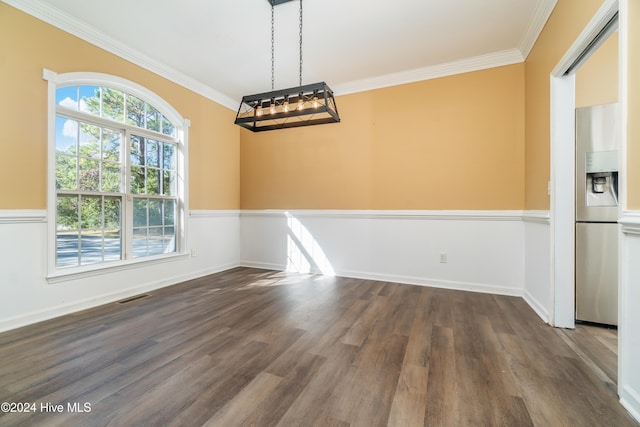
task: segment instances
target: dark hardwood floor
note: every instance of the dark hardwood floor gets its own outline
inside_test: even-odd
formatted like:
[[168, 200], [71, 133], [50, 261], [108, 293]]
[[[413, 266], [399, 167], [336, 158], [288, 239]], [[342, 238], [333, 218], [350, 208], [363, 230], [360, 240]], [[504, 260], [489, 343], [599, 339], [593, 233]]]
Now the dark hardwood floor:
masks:
[[609, 382], [613, 388], [617, 383], [618, 354], [617, 347], [618, 343], [617, 330], [610, 327], [576, 323], [575, 329], [557, 329], [565, 338], [567, 343], [605, 382]]
[[143, 298], [111, 304], [0, 334], [0, 402], [36, 404], [34, 413], [0, 413], [0, 425], [83, 426], [234, 426], [238, 425], [277, 426], [637, 426], [619, 404], [614, 387], [591, 369], [555, 329], [544, 325], [522, 299], [518, 298], [353, 279], [299, 275], [240, 268], [155, 291]]

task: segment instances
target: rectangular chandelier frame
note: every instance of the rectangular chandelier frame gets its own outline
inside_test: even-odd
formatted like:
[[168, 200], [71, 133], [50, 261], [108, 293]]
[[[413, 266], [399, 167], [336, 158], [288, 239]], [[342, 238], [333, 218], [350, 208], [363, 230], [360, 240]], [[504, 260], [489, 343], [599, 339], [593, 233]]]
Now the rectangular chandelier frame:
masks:
[[255, 132], [341, 122], [340, 121], [333, 93], [324, 81], [302, 86], [245, 96], [243, 97], [234, 123]]

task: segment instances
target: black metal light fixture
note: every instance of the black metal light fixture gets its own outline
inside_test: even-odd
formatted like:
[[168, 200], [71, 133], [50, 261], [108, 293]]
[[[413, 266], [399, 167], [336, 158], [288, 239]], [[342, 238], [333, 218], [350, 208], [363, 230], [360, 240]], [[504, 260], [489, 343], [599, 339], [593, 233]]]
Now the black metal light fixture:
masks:
[[274, 6], [293, 0], [267, 0], [271, 6], [271, 91], [243, 97], [234, 123], [255, 132], [297, 127], [340, 122], [334, 96], [332, 91], [325, 82], [302, 85], [302, 28], [303, 18], [302, 0], [300, 0], [300, 51], [299, 86], [280, 90], [274, 90]]

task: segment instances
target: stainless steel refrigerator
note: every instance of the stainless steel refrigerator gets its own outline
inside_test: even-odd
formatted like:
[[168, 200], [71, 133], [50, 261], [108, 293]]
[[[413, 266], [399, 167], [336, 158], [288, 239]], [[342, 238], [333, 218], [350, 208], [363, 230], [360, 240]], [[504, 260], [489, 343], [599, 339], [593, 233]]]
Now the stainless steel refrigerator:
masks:
[[576, 108], [576, 285], [576, 320], [612, 325], [617, 325], [618, 311], [618, 172], [620, 137], [620, 129], [618, 107], [618, 103]]

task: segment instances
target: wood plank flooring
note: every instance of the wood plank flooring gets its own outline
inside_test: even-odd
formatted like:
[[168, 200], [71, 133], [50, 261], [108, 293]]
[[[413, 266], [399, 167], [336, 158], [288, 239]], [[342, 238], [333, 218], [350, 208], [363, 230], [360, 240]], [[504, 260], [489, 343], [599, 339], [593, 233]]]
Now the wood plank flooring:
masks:
[[[637, 426], [618, 402], [614, 387], [597, 375], [554, 329], [544, 325], [522, 299], [381, 282], [239, 268], [155, 291], [124, 304], [115, 303], [0, 334], [0, 402], [33, 403], [37, 410], [27, 413], [0, 413], [0, 426], [341, 426]], [[70, 411], [79, 408], [87, 403], [91, 412]], [[63, 405], [59, 414], [45, 411]]]
[[604, 379], [609, 382], [614, 387], [617, 383], [617, 378], [618, 354], [617, 349], [618, 341], [616, 329], [609, 327], [577, 323], [574, 330], [564, 329], [558, 329], [566, 339], [568, 345], [574, 348], [574, 351]]

